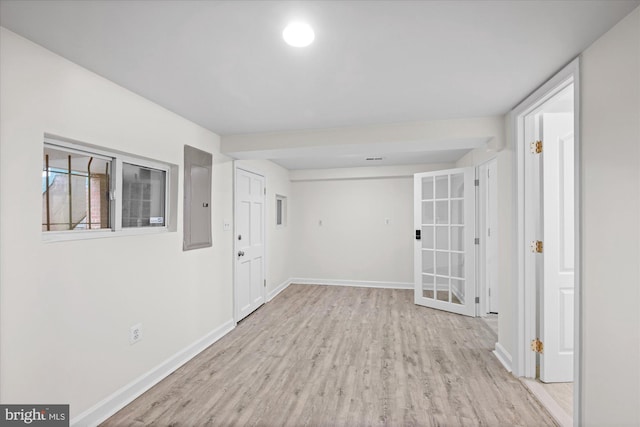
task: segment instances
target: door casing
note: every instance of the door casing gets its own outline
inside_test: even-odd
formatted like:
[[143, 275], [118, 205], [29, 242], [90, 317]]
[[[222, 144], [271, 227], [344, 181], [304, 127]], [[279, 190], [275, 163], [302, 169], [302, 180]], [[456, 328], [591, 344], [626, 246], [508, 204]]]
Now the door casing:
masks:
[[535, 206], [537, 196], [530, 165], [527, 160], [530, 155], [530, 141], [526, 139], [524, 121], [526, 116], [570, 84], [574, 85], [574, 140], [575, 224], [575, 283], [574, 306], [574, 394], [573, 398], [574, 412], [574, 425], [579, 426], [583, 418], [581, 381], [582, 359], [581, 271], [582, 261], [580, 246], [581, 227], [580, 158], [580, 81], [579, 77], [580, 59], [576, 58], [515, 108], [510, 114], [509, 119], [511, 138], [515, 145], [516, 167], [516, 183], [514, 198], [516, 202], [516, 246], [514, 251], [517, 255], [517, 265], [515, 281], [517, 284], [513, 302], [517, 320], [516, 340], [512, 357], [512, 372], [517, 376], [536, 378], [536, 356], [530, 349], [530, 341], [536, 336], [537, 309], [535, 275], [530, 273], [535, 271], [536, 265], [532, 258], [528, 256], [529, 246], [528, 237], [535, 234], [536, 218]]

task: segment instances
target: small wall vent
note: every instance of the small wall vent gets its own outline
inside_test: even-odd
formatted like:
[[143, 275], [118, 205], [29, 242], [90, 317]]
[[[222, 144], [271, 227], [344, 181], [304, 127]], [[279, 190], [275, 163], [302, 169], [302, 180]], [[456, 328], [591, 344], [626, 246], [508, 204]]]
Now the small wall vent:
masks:
[[380, 161], [384, 159], [381, 157], [368, 157], [364, 160], [369, 161]]

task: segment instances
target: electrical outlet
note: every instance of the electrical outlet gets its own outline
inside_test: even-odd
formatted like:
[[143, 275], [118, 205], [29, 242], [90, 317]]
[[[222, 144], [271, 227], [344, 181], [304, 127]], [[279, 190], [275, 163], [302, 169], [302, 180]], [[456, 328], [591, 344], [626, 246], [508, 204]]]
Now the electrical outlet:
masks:
[[230, 222], [226, 221], [224, 221], [223, 226], [223, 230], [225, 231], [229, 231], [231, 230], [231, 226]]
[[139, 323], [130, 327], [130, 333], [129, 338], [131, 346], [132, 345], [136, 343], [142, 339], [142, 325], [143, 324]]

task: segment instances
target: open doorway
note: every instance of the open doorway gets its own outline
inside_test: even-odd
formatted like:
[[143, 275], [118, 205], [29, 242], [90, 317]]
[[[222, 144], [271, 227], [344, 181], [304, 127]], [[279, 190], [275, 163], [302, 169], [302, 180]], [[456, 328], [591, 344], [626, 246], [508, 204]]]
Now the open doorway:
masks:
[[498, 332], [499, 291], [498, 285], [498, 208], [497, 204], [498, 180], [497, 159], [494, 158], [478, 166], [476, 174], [478, 187], [477, 204], [477, 217], [478, 255], [479, 259], [478, 266], [478, 274], [479, 302], [478, 313], [494, 332], [497, 340]]
[[577, 274], [580, 259], [578, 249], [579, 231], [578, 193], [578, 98], [578, 60], [570, 64], [520, 105], [513, 113], [518, 155], [518, 253], [519, 257], [517, 307], [519, 320], [514, 374], [527, 378], [525, 382], [561, 425], [573, 425], [577, 419], [579, 404], [576, 382], [579, 365], [580, 326], [578, 313], [580, 289]]

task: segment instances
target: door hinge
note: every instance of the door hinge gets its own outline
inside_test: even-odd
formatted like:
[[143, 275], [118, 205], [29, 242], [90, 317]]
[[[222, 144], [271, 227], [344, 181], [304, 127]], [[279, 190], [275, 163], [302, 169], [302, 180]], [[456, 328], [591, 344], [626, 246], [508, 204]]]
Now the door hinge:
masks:
[[480, 238], [478, 237], [474, 239], [474, 243], [475, 245], [479, 245], [480, 243]]
[[479, 179], [475, 179], [474, 182], [474, 186], [479, 187], [480, 183], [480, 180]]
[[267, 286], [266, 282], [266, 278], [264, 281], [264, 287], [266, 287]]
[[264, 195], [268, 194], [267, 193], [266, 187], [264, 187]]
[[532, 241], [530, 245], [531, 251], [531, 252], [536, 253], [542, 253], [543, 251], [543, 242], [541, 241]]
[[544, 347], [543, 342], [538, 338], [537, 338], [531, 341], [531, 350], [537, 353], [543, 353]]
[[530, 144], [531, 152], [533, 154], [538, 154], [542, 153], [543, 149], [543, 142], [539, 140], [535, 141]]
[[475, 303], [478, 304], [480, 303], [480, 297], [475, 297]]

